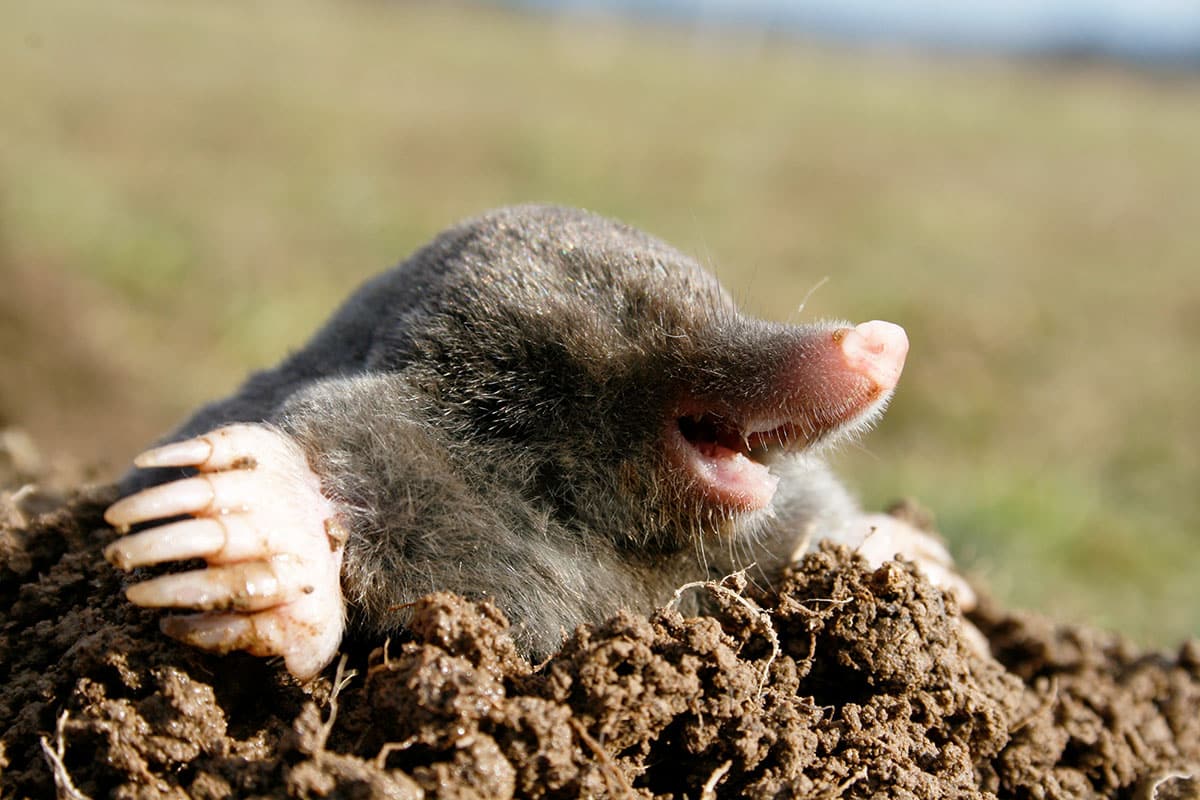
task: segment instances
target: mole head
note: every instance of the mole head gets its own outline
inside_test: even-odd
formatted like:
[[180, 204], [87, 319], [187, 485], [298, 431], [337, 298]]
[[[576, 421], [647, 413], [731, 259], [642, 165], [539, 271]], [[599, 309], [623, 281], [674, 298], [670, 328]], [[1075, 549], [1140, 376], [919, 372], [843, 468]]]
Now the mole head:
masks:
[[526, 494], [547, 504], [550, 515], [637, 545], [673, 549], [692, 546], [697, 535], [734, 535], [770, 514], [784, 472], [793, 480], [803, 471], [778, 469], [786, 459], [800, 459], [866, 425], [881, 412], [900, 375], [908, 345], [903, 330], [891, 323], [783, 325], [745, 317], [711, 275], [671, 247], [628, 227], [581, 212], [525, 206], [474, 222], [478, 235], [460, 249], [442, 325], [434, 349], [440, 396], [452, 400], [465, 437], [493, 454], [516, 454], [505, 477], [523, 481]]

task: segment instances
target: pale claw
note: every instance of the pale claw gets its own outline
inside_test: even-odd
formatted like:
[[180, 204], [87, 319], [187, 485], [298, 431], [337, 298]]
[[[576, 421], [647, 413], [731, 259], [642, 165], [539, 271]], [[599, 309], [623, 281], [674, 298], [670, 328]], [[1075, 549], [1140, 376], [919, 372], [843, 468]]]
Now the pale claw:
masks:
[[196, 467], [201, 469], [216, 470], [235, 468], [253, 468], [259, 455], [271, 452], [278, 448], [278, 433], [266, 426], [243, 424], [236, 424], [221, 428], [192, 439], [166, 444], [142, 453], [134, 459], [135, 466], [143, 468], [178, 467]]
[[332, 654], [336, 652], [341, 640], [341, 627], [314, 628], [306, 619], [308, 615], [294, 603], [285, 607], [254, 613], [207, 613], [165, 617], [159, 624], [164, 633], [182, 642], [208, 651], [222, 654], [242, 649], [258, 657], [281, 656], [291, 674], [303, 679], [314, 676], [328, 663]]
[[149, 450], [135, 457], [134, 464], [141, 468], [153, 468], [199, 466], [207, 466], [214, 452], [213, 444], [206, 438], [200, 437], [172, 443]]
[[127, 600], [144, 607], [186, 607], [201, 610], [217, 610], [258, 611], [286, 603], [315, 590], [313, 586], [304, 584], [304, 572], [293, 559], [278, 556], [270, 561], [259, 560], [165, 575], [131, 585], [126, 592]]
[[244, 510], [240, 513], [219, 512], [214, 515], [190, 519], [160, 526], [147, 531], [122, 537], [105, 548], [105, 558], [125, 571], [135, 567], [191, 558], [204, 558], [211, 564], [223, 564], [255, 558], [264, 559], [281, 552], [288, 552], [292, 532], [278, 527], [265, 530], [255, 526], [255, 518]]
[[226, 542], [225, 528], [219, 520], [202, 518], [163, 525], [145, 532], [125, 536], [106, 547], [104, 553], [106, 559], [115, 566], [123, 570], [170, 561], [197, 558], [208, 558], [222, 550]]
[[154, 486], [122, 499], [108, 508], [105, 514], [106, 521], [119, 531], [127, 531], [132, 525], [155, 519], [185, 514], [206, 512], [214, 506], [215, 489], [208, 476], [199, 476]]
[[129, 586], [127, 598], [140, 606], [193, 608], [207, 613], [163, 619], [163, 630], [178, 639], [218, 653], [240, 648], [258, 655], [282, 655], [290, 671], [301, 679], [315, 675], [336, 653], [344, 626], [340, 574], [345, 539], [334, 505], [321, 494], [319, 481], [297, 445], [285, 435], [266, 426], [241, 424], [228, 426], [187, 441], [162, 446], [139, 456], [135, 463], [144, 467], [195, 467], [201, 474], [146, 489], [111, 505], [104, 518], [120, 531], [136, 524], [191, 515], [187, 518], [117, 539], [104, 551], [107, 559], [121, 569], [192, 558], [204, 558], [209, 568], [160, 576]]

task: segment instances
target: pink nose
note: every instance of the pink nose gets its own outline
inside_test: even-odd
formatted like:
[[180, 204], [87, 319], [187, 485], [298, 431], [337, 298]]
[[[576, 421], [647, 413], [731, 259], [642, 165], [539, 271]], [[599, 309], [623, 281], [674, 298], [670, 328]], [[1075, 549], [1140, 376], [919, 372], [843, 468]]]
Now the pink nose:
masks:
[[849, 368], [870, 379], [886, 392], [896, 386], [903, 368], [909, 344], [903, 327], [884, 321], [868, 321], [845, 332], [840, 341], [842, 353]]

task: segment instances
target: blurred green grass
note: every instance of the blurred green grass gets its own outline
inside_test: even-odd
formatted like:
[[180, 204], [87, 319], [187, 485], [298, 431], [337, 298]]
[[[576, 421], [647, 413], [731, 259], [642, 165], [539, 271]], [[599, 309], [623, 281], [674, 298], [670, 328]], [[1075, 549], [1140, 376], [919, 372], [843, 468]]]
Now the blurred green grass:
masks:
[[1121, 629], [1153, 644], [1200, 633], [1200, 357], [1200, 77], [1134, 75], [1112, 67], [850, 53], [761, 39], [526, 17], [453, 5], [294, 2], [180, 3], [11, 0], [0, 9], [0, 293], [0, 423], [25, 424], [52, 451], [105, 462], [110, 472], [201, 400], [224, 394], [247, 372], [297, 346], [350, 289], [460, 217], [510, 202], [545, 200], [587, 207], [645, 227], [710, 264], [752, 311], [773, 318], [887, 318], [906, 325], [913, 345], [906, 377], [882, 427], [838, 457], [841, 471], [873, 507], [910, 494], [934, 510], [955, 551], [1010, 603]]

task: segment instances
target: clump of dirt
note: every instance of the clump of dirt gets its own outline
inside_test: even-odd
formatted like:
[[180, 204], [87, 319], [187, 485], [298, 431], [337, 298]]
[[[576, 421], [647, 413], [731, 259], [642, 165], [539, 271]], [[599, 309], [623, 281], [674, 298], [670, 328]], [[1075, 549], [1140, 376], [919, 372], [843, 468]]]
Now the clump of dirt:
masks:
[[29, 489], [0, 492], [0, 797], [218, 798], [250, 795], [420, 798], [735, 797], [1093, 797], [1200, 798], [1200, 642], [1188, 642], [1173, 654], [1139, 652], [1118, 637], [987, 607], [972, 617], [990, 646], [991, 656], [974, 649], [958, 608], [904, 563], [872, 570], [848, 550], [826, 547], [810, 555], [770, 593], [745, 586], [738, 577], [699, 589], [711, 593], [712, 616], [686, 619], [670, 607], [648, 616], [622, 614], [597, 627], [580, 627], [549, 662], [534, 666], [517, 655], [502, 615], [494, 607], [439, 593], [418, 601], [406, 639], [351, 644], [344, 665], [308, 686], [299, 685], [277, 664], [239, 655], [212, 657], [174, 643], [158, 633], [158, 615], [123, 601], [122, 578], [103, 561], [99, 550], [116, 535], [99, 518], [112, 490], [92, 489], [54, 500]]

